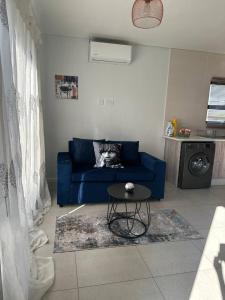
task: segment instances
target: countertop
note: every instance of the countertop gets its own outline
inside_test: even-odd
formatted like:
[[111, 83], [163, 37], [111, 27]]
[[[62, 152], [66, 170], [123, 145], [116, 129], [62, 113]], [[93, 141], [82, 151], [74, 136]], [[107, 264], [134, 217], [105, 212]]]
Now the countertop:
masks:
[[220, 138], [216, 137], [215, 138], [207, 137], [196, 136], [184, 137], [178, 137], [180, 136], [173, 137], [163, 136], [163, 138], [167, 139], [181, 142], [188, 141], [214, 141], [212, 142], [218, 141], [222, 141], [220, 142], [224, 141], [225, 143], [225, 136], [224, 138]]

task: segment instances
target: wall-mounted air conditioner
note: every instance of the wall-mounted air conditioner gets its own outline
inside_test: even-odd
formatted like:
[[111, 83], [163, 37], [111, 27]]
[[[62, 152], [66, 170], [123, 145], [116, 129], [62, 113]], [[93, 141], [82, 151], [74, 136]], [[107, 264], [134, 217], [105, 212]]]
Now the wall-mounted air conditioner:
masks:
[[103, 62], [112, 63], [127, 64], [131, 63], [132, 53], [132, 46], [128, 45], [117, 44], [100, 42], [90, 41], [89, 48], [89, 61], [92, 62]]

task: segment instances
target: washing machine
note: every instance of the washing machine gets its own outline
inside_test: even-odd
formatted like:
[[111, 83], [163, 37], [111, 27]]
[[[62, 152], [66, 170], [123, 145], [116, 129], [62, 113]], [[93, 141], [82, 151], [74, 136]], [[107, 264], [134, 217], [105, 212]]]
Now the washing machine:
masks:
[[181, 146], [180, 159], [178, 179], [178, 187], [184, 189], [192, 189], [207, 188], [211, 186], [211, 182], [213, 167], [214, 158], [215, 150], [215, 142], [182, 142]]

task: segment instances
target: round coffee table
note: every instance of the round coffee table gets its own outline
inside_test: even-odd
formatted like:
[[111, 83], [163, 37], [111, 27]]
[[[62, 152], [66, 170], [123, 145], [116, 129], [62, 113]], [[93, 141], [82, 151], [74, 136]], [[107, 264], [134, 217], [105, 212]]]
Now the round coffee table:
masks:
[[[128, 193], [125, 189], [125, 183], [120, 183], [118, 184], [114, 184], [108, 187], [107, 191], [109, 195], [109, 198], [107, 214], [107, 220], [109, 229], [116, 235], [124, 238], [131, 239], [139, 237], [146, 233], [150, 225], [151, 220], [150, 209], [150, 202], [149, 202], [151, 194], [150, 190], [146, 186], [135, 184], [134, 192]], [[118, 204], [123, 204], [126, 211], [122, 212], [117, 211]], [[129, 212], [128, 208], [128, 203], [134, 203], [134, 210]], [[144, 214], [141, 209], [145, 205], [146, 209], [146, 213]]]

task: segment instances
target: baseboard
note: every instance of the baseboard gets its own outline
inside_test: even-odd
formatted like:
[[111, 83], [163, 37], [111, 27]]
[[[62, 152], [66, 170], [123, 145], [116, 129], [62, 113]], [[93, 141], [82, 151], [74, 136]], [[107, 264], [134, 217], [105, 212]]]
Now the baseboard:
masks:
[[225, 185], [225, 179], [212, 179], [211, 184], [212, 186], [221, 185]]

